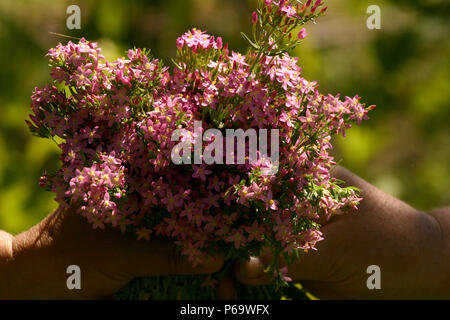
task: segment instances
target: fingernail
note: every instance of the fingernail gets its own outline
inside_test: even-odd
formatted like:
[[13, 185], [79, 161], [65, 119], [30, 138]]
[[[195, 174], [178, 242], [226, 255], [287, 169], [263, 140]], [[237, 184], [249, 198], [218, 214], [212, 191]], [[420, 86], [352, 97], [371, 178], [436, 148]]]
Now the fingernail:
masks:
[[235, 289], [235, 285], [233, 279], [229, 277], [219, 279], [218, 284], [216, 291], [218, 298], [222, 300], [230, 300], [234, 299]]
[[264, 266], [262, 262], [259, 258], [254, 257], [250, 257], [250, 261], [247, 261], [240, 265], [243, 266], [243, 270], [242, 270], [247, 278], [253, 279], [262, 277], [265, 273], [264, 270]]

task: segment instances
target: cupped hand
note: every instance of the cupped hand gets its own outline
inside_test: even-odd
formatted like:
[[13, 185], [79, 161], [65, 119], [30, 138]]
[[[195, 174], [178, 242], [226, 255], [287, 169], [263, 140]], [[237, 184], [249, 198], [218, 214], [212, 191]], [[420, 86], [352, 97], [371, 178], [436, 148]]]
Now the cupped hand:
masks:
[[[0, 288], [0, 297], [11, 299], [67, 299], [78, 298], [83, 299], [102, 298], [115, 293], [135, 277], [151, 276], [201, 274], [213, 273], [221, 269], [223, 262], [221, 256], [209, 257], [203, 264], [193, 268], [190, 263], [178, 254], [174, 245], [167, 241], [139, 241], [124, 235], [117, 230], [109, 228], [102, 230], [94, 230], [87, 220], [70, 210], [57, 210], [31, 229], [15, 237], [8, 238], [6, 233], [2, 233], [3, 243], [9, 239], [11, 250], [3, 249], [3, 253], [10, 251], [11, 256], [6, 258], [6, 263], [0, 265], [0, 280], [3, 284]], [[81, 273], [81, 289], [69, 290], [66, 284], [68, 276], [67, 269], [71, 265], [79, 266]]]
[[[341, 216], [337, 216], [322, 227], [324, 239], [317, 244], [317, 251], [299, 252], [300, 258], [289, 267], [288, 275], [295, 281], [300, 281], [307, 291], [322, 299], [441, 299], [450, 298], [450, 246], [449, 242], [450, 214], [447, 210], [439, 210], [430, 214], [418, 211], [404, 203], [382, 192], [343, 168], [338, 167], [334, 173], [336, 177], [360, 188], [363, 198], [358, 211], [349, 212]], [[248, 261], [243, 261], [236, 266], [236, 277], [243, 283], [249, 285], [261, 285], [269, 283], [270, 279], [264, 271], [266, 265], [272, 261], [270, 250], [266, 250], [260, 257], [253, 257]], [[374, 265], [379, 267], [379, 282], [373, 277], [376, 271], [367, 267]]]

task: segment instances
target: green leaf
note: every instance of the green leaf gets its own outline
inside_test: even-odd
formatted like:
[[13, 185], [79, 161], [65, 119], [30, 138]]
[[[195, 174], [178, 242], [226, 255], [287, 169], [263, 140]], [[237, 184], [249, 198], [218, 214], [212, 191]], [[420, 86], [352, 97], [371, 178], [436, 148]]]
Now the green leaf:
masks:
[[171, 60], [172, 62], [178, 69], [183, 70], [181, 66], [172, 58]]
[[251, 40], [249, 38], [245, 33], [241, 32], [242, 37], [248, 41], [252, 48], [253, 47], [254, 49], [259, 51], [260, 49], [260, 47]]

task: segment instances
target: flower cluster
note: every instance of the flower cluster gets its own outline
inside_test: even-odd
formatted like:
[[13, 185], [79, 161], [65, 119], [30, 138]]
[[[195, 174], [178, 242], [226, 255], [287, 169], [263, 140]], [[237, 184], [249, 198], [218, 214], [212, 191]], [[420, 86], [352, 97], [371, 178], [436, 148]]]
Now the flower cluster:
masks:
[[[196, 29], [189, 31], [177, 40], [178, 51], [173, 72], [151, 57], [148, 51], [139, 49], [129, 50], [127, 57], [113, 62], [106, 61], [96, 44], [82, 39], [77, 43], [70, 42], [49, 51], [52, 84], [34, 91], [31, 104], [32, 114], [28, 123], [33, 134], [56, 140], [61, 150], [62, 169], [44, 177], [40, 182], [56, 193], [56, 200], [63, 206], [72, 206], [92, 223], [94, 228], [103, 228], [107, 224], [135, 234], [140, 239], [163, 237], [173, 239], [193, 265], [200, 264], [209, 252], [221, 252], [230, 259], [257, 254], [265, 245], [273, 248], [275, 255], [284, 254], [288, 260], [296, 249], [312, 250], [322, 238], [318, 222], [357, 204], [359, 200], [355, 188], [344, 188], [329, 174], [335, 164], [328, 152], [332, 147], [330, 142], [333, 135], [342, 134], [354, 123], [361, 123], [371, 108], [361, 104], [358, 97], [341, 97], [320, 94], [317, 83], [303, 79], [297, 59], [289, 56], [288, 51], [307, 35], [303, 28], [295, 38], [290, 35], [293, 30], [322, 14], [321, 0], [300, 5], [295, 1], [278, 1], [264, 0], [252, 17], [254, 24], [253, 40], [246, 36], [251, 46], [246, 54], [231, 51], [220, 37], [216, 38]], [[275, 129], [279, 131], [280, 153], [277, 174], [266, 176], [261, 174], [262, 168], [275, 165], [259, 157], [256, 163], [232, 164], [215, 163], [173, 164], [171, 154], [178, 141], [171, 139], [175, 130], [183, 128], [193, 132], [194, 121], [201, 121], [203, 130], [214, 128], [222, 132], [228, 129]], [[288, 279], [274, 261], [271, 271], [282, 281]], [[179, 138], [195, 146], [198, 133]], [[214, 136], [199, 141], [203, 149], [214, 142]]]

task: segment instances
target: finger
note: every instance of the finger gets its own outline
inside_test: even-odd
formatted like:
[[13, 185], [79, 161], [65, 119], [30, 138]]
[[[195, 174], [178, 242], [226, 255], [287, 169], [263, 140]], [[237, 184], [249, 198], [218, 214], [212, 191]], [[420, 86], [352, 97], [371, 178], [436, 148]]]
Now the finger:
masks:
[[245, 260], [238, 262], [235, 264], [235, 268], [236, 274], [242, 277], [254, 279], [255, 278], [259, 278], [263, 276], [265, 274], [264, 269], [265, 267], [263, 262], [261, 258], [254, 257], [250, 257], [250, 259], [249, 260]]
[[267, 285], [273, 282], [272, 281], [272, 280], [268, 274], [266, 274], [259, 278], [243, 278], [239, 279], [240, 282], [245, 285], [252, 286], [260, 286]]
[[87, 265], [92, 269], [100, 270], [108, 274], [119, 274], [130, 277], [168, 275], [181, 275], [214, 273], [223, 267], [223, 258], [219, 255], [211, 255], [200, 264], [195, 267], [187, 260], [186, 256], [182, 256], [174, 243], [166, 240], [137, 240], [129, 234], [123, 234], [115, 228], [107, 227], [103, 230], [94, 230], [85, 219], [73, 211], [68, 210], [60, 212], [56, 212], [50, 217], [45, 225], [52, 230], [58, 230], [50, 235], [54, 238], [58, 238], [58, 242], [61, 247], [59, 251], [70, 252], [70, 263], [76, 263], [80, 265]]
[[271, 278], [265, 271], [265, 265], [263, 260], [260, 256], [259, 258], [251, 256], [249, 260], [239, 261], [235, 264], [235, 274], [237, 279], [242, 283], [246, 285], [250, 285], [254, 286], [267, 284], [271, 282]]
[[235, 298], [235, 285], [233, 279], [230, 277], [227, 277], [219, 279], [216, 291], [217, 297], [221, 300], [231, 300]]
[[302, 285], [305, 290], [310, 293], [315, 297], [321, 300], [347, 300], [351, 298], [347, 297], [335, 292], [330, 286], [328, 283], [319, 282], [315, 281], [302, 281]]
[[148, 276], [171, 275], [181, 275], [208, 274], [217, 272], [222, 268], [224, 261], [223, 257], [219, 254], [210, 255], [205, 258], [203, 262], [194, 267], [191, 262], [188, 261], [187, 257], [181, 254], [176, 245], [168, 241], [153, 240], [149, 241], [139, 241], [133, 240], [131, 245], [126, 248], [126, 257], [127, 265], [126, 267], [133, 276]]
[[[298, 259], [293, 259], [292, 263], [288, 266], [288, 271], [287, 275], [295, 281], [306, 280], [311, 280], [326, 281], [331, 279], [332, 275], [333, 266], [335, 266], [335, 259], [336, 255], [331, 253], [336, 246], [333, 242], [337, 241], [333, 235], [334, 231], [332, 225], [328, 225], [323, 228], [324, 233], [329, 234], [330, 237], [325, 236], [325, 240], [318, 242], [317, 246], [317, 250], [311, 250], [307, 252], [298, 248]], [[235, 265], [235, 270], [236, 278], [245, 285], [262, 285], [271, 283], [271, 276], [264, 271], [273, 261], [273, 257], [270, 250], [264, 250], [259, 257], [252, 257], [248, 260], [240, 261]], [[285, 259], [281, 256], [278, 262], [279, 267], [286, 267]]]

